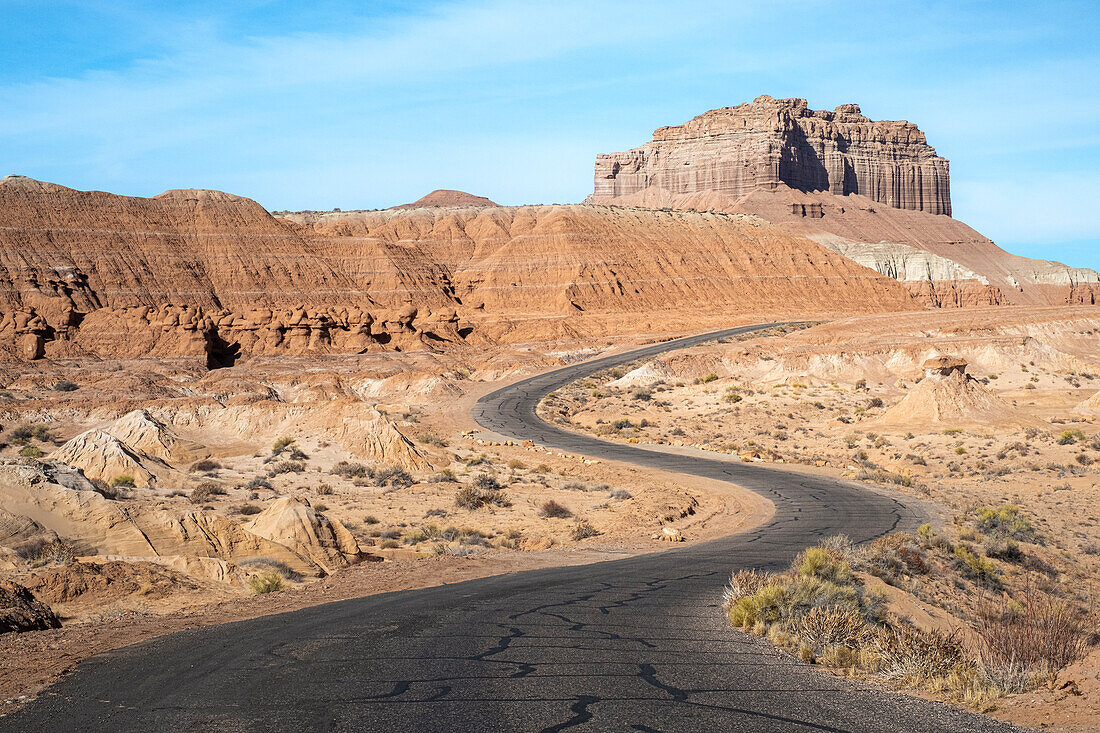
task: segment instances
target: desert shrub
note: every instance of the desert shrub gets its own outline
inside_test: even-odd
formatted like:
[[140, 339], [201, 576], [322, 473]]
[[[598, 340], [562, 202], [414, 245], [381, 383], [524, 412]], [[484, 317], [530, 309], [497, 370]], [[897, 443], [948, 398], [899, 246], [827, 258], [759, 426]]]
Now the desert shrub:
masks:
[[385, 539], [380, 542], [379, 547], [383, 549], [391, 549], [396, 548], [400, 546], [400, 542], [395, 539]]
[[522, 461], [518, 459], [512, 459], [507, 463], [507, 467], [511, 469], [516, 470], [526, 469], [526, 464]]
[[[797, 621], [796, 628], [800, 636], [818, 648], [824, 649], [828, 647], [843, 646], [852, 649], [859, 649], [873, 637], [875, 631], [867, 623], [862, 613], [852, 609], [836, 607], [813, 607]], [[833, 666], [847, 666], [838, 664]]]
[[302, 462], [288, 461], [280, 461], [269, 467], [269, 475], [274, 476], [287, 473], [301, 473], [305, 471], [305, 466]]
[[190, 468], [190, 471], [204, 473], [216, 470], [221, 468], [221, 464], [215, 460], [209, 459], [202, 459], [193, 463]]
[[118, 475], [112, 478], [110, 483], [111, 487], [122, 487], [131, 488], [135, 487], [135, 479], [132, 475], [125, 474], [121, 475]]
[[35, 446], [26, 446], [20, 450], [20, 455], [27, 458], [40, 458], [45, 454], [42, 450]]
[[11, 431], [11, 441], [17, 444], [26, 444], [34, 435], [34, 429], [28, 426], [18, 426]]
[[293, 461], [305, 461], [309, 460], [309, 456], [297, 447], [292, 445], [285, 452], [286, 459]]
[[868, 409], [875, 408], [879, 408], [883, 407], [884, 403], [882, 399], [878, 397], [873, 397], [867, 404]]
[[325, 496], [332, 495], [334, 492], [332, 486], [326, 483], [321, 483], [316, 489], [316, 494]]
[[989, 537], [983, 544], [983, 548], [986, 556], [992, 558], [1013, 562], [1019, 562], [1024, 556], [1017, 542], [1010, 538], [997, 538]]
[[1085, 434], [1079, 429], [1067, 429], [1061, 433], [1057, 441], [1058, 445], [1065, 445], [1074, 444], [1080, 441], [1086, 440]]
[[773, 581], [772, 575], [754, 570], [741, 570], [733, 573], [729, 582], [724, 590], [723, 597], [727, 611], [731, 604], [744, 597], [754, 595], [763, 587]]
[[628, 419], [619, 419], [611, 422], [611, 427], [617, 430], [622, 430], [627, 428], [631, 428], [635, 427], [633, 423]]
[[199, 504], [211, 500], [214, 496], [225, 495], [226, 491], [223, 487], [216, 483], [211, 481], [204, 481], [194, 488], [189, 495], [189, 499], [192, 503]]
[[892, 472], [877, 468], [869, 470], [865, 469], [860, 471], [855, 477], [857, 480], [870, 481], [882, 484], [894, 484], [908, 487], [913, 485], [913, 479], [910, 475]]
[[263, 477], [255, 477], [245, 484], [244, 488], [251, 490], [264, 489], [271, 490], [273, 487], [269, 480]]
[[572, 516], [573, 512], [566, 507], [551, 499], [543, 503], [538, 514], [544, 518], [567, 518]]
[[71, 392], [79, 389], [79, 385], [71, 381], [61, 380], [54, 385], [54, 390], [61, 392]]
[[48, 542], [37, 543], [20, 549], [19, 554], [28, 560], [30, 564], [37, 567], [51, 565], [64, 565], [73, 562], [76, 557], [75, 548], [61, 540], [53, 540]]
[[577, 541], [578, 541], [598, 535], [599, 533], [589, 521], [581, 519], [577, 521], [573, 529], [572, 538]]
[[239, 506], [237, 510], [239, 514], [247, 516], [255, 515], [262, 512], [262, 508], [254, 504], [249, 503]]
[[31, 430], [34, 438], [41, 442], [49, 442], [53, 440], [53, 436], [48, 425], [40, 423], [33, 426]]
[[414, 483], [412, 478], [408, 472], [397, 466], [392, 466], [374, 471], [373, 478], [376, 485], [381, 486], [387, 485], [393, 488], [406, 488], [410, 486]]
[[447, 446], [446, 441], [433, 434], [423, 434], [418, 437], [418, 439], [421, 443], [438, 447], [443, 448]]
[[996, 583], [998, 576], [998, 572], [995, 565], [991, 561], [976, 554], [970, 549], [964, 546], [959, 546], [954, 549], [953, 555], [955, 567], [966, 577], [988, 583]]
[[286, 584], [282, 575], [274, 571], [271, 571], [249, 577], [248, 582], [249, 587], [253, 594], [265, 594], [280, 591], [284, 589]]
[[841, 583], [851, 582], [853, 576], [850, 564], [837, 552], [819, 546], [808, 548], [797, 556], [792, 565], [792, 569], [802, 578], [814, 578]]
[[563, 485], [562, 490], [580, 491], [584, 492], [588, 491], [588, 487], [584, 484], [579, 482], [570, 482]]
[[440, 508], [429, 509], [425, 514], [425, 517], [446, 517], [448, 514], [447, 510]]
[[718, 380], [719, 378], [717, 374], [712, 372], [700, 378], [698, 382], [702, 384], [707, 384]]
[[1021, 513], [1018, 506], [1006, 504], [996, 508], [988, 507], [982, 507], [976, 510], [975, 515], [974, 525], [977, 530], [994, 537], [1008, 538], [1020, 541], [1030, 542], [1036, 540], [1036, 533], [1030, 519], [1025, 515]]
[[294, 438], [288, 436], [284, 436], [279, 438], [273, 443], [272, 452], [273, 455], [278, 455], [295, 442]]
[[998, 604], [985, 604], [978, 615], [978, 626], [981, 663], [999, 677], [1020, 678], [1010, 673], [1017, 667], [1035, 675], [1053, 675], [1084, 656], [1088, 649], [1091, 633], [1086, 614], [1080, 609], [1048, 593], [1038, 591], [1028, 584], [1020, 602], [1002, 601]]
[[457, 478], [454, 472], [450, 468], [445, 468], [433, 475], [429, 480], [430, 483], [456, 482]]
[[541, 474], [545, 474], [551, 471], [550, 467], [545, 464], [539, 464], [532, 470], [536, 473]]
[[328, 510], [329, 508], [328, 506], [322, 503], [317, 503], [312, 506], [315, 512], [322, 513]]
[[900, 574], [923, 574], [928, 572], [929, 567], [922, 553], [918, 538], [904, 532], [900, 532], [878, 538], [859, 550], [857, 554], [859, 567], [889, 582], [893, 582]]
[[614, 499], [612, 500], [620, 501], [632, 498], [632, 494], [628, 491], [623, 489], [616, 489], [609, 492], [609, 498]]
[[473, 481], [475, 487], [481, 490], [488, 491], [498, 490], [502, 488], [502, 486], [496, 478], [487, 474], [479, 474]]
[[367, 468], [361, 464], [344, 461], [340, 461], [334, 465], [330, 471], [332, 474], [351, 479], [352, 478], [365, 477], [369, 474]]
[[899, 624], [879, 630], [872, 642], [879, 659], [879, 674], [886, 679], [893, 680], [917, 681], [946, 676], [958, 667], [967, 663], [961, 641], [956, 633], [946, 634], [935, 630], [923, 631], [909, 624]]
[[484, 456], [479, 455], [466, 459], [465, 464], [467, 467], [471, 467], [481, 465], [487, 465], [492, 462]]
[[470, 510], [476, 510], [486, 506], [506, 507], [512, 505], [500, 488], [493, 488], [483, 489], [475, 485], [461, 488], [455, 495], [455, 505], [460, 508]]
[[363, 523], [369, 525], [374, 525], [379, 523], [380, 521], [378, 518], [372, 515], [368, 515], [364, 517]]

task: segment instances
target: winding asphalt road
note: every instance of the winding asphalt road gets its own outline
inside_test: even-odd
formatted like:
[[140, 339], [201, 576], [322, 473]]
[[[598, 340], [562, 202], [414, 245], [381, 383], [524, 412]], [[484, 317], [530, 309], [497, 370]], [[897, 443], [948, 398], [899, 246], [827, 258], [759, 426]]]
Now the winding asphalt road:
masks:
[[730, 461], [676, 455], [610, 443], [559, 430], [534, 417], [535, 404], [545, 393], [602, 368], [765, 326], [730, 329], [655, 345], [542, 374], [489, 394], [478, 403], [473, 415], [484, 428], [561, 450], [730, 481], [766, 496], [776, 505], [775, 518], [755, 530], [703, 544], [604, 563], [517, 573], [426, 589], [371, 596], [248, 621], [178, 633], [93, 657], [18, 713], [0, 720], [3, 731], [480, 731], [1001, 731], [1010, 727], [932, 703], [841, 680], [775, 652], [767, 643], [727, 628], [720, 609], [722, 586], [733, 568], [781, 569], [804, 546], [841, 531], [861, 542], [918, 522], [917, 515], [895, 500], [848, 483]]

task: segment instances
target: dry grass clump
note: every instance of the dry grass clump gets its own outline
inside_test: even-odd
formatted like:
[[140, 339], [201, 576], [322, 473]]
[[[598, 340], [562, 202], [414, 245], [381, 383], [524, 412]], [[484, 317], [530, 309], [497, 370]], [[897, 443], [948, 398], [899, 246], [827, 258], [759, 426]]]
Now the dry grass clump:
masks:
[[461, 509], [476, 510], [487, 506], [506, 507], [511, 506], [511, 502], [503, 492], [503, 487], [493, 477], [483, 474], [475, 479], [473, 485], [461, 488], [455, 495], [455, 505]]
[[269, 571], [267, 572], [249, 577], [248, 584], [251, 591], [255, 594], [266, 594], [283, 590], [287, 586], [282, 575], [275, 571]]
[[[774, 575], [753, 571], [734, 572], [725, 591], [725, 606], [731, 626], [759, 635], [797, 654], [803, 661], [853, 670], [906, 686], [947, 694], [957, 700], [984, 709], [997, 697], [1029, 690], [1086, 655], [1092, 636], [1089, 614], [1067, 601], [1028, 586], [1017, 600], [998, 588], [999, 568], [963, 544], [953, 545], [925, 524], [915, 534], [894, 533], [857, 549], [842, 535], [800, 553], [786, 572]], [[946, 573], [954, 572], [982, 583], [984, 593], [997, 592], [997, 601], [984, 603], [974, 622], [978, 646], [968, 650], [958, 630], [952, 633], [918, 628], [906, 619], [886, 617], [884, 597], [866, 591], [852, 569], [869, 572], [894, 585], [928, 574], [933, 566]], [[995, 520], [983, 526], [1008, 533], [1029, 531], [1030, 522], [1014, 507], [987, 515]]]
[[1088, 614], [1067, 602], [1036, 588], [1028, 581], [1019, 600], [1005, 599], [984, 603], [978, 615], [977, 628], [980, 640], [979, 661], [1007, 692], [1024, 692], [1045, 678], [1052, 680], [1058, 671], [1086, 656], [1092, 634]]

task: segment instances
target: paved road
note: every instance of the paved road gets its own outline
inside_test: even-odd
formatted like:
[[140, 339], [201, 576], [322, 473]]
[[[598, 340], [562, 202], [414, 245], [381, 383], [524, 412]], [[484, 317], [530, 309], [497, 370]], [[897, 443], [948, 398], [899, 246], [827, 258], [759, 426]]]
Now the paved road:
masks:
[[781, 569], [804, 546], [839, 531], [863, 541], [918, 521], [902, 504], [854, 485], [751, 465], [647, 451], [560, 431], [534, 418], [534, 407], [541, 394], [597, 369], [746, 330], [734, 329], [644, 348], [537, 376], [484, 397], [474, 413], [483, 427], [569, 451], [733, 481], [769, 497], [776, 505], [775, 519], [754, 531], [696, 546], [586, 566], [533, 571], [420, 590], [372, 596], [249, 621], [179, 633], [92, 658], [20, 712], [0, 721], [4, 731], [162, 730], [281, 731], [991, 731], [1010, 729], [990, 720], [868, 686], [847, 683], [776, 653], [766, 642], [730, 630], [721, 619], [720, 591], [732, 567]]

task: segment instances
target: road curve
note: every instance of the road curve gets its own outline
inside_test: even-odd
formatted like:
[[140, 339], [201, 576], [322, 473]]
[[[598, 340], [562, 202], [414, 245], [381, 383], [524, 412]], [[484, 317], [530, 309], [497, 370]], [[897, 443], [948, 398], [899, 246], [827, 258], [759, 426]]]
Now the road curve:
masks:
[[776, 509], [773, 520], [749, 532], [690, 547], [597, 564], [517, 573], [426, 589], [371, 596], [248, 621], [182, 632], [93, 657], [20, 711], [0, 721], [3, 731], [143, 731], [166, 730], [273, 731], [892, 731], [1005, 731], [1013, 728], [941, 705], [840, 680], [777, 653], [764, 641], [728, 629], [720, 611], [721, 588], [732, 568], [781, 568], [805, 545], [840, 531], [862, 541], [913, 523], [916, 517], [899, 502], [848, 483], [735, 462], [676, 455], [606, 442], [560, 430], [535, 418], [534, 409], [540, 396], [576, 378], [609, 366], [765, 326], [732, 329], [659, 344], [538, 375], [485, 396], [473, 413], [483, 427], [567, 451], [736, 482], [771, 499]]

